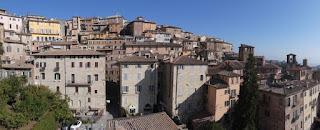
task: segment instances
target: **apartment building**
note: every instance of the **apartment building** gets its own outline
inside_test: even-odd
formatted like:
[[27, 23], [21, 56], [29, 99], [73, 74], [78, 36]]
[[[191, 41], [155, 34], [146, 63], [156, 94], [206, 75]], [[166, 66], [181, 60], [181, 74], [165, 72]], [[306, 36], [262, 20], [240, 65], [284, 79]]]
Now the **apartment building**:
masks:
[[55, 92], [59, 92], [64, 96], [68, 96], [70, 99], [69, 103], [69, 107], [77, 113], [83, 114], [89, 111], [104, 111], [106, 108], [106, 94], [105, 71], [105, 54], [94, 51], [86, 50], [48, 50], [50, 51], [41, 52], [33, 55], [34, 57], [34, 74], [35, 78], [34, 80], [35, 84], [49, 86], [49, 89]]
[[165, 61], [160, 64], [160, 71], [159, 75], [160, 79], [159, 81], [161, 88], [160, 87], [161, 99], [162, 104], [164, 104], [165, 111], [172, 117], [176, 119], [181, 121], [182, 123], [186, 123], [194, 114], [201, 111], [205, 109], [204, 107], [205, 89], [205, 84], [207, 80], [206, 76], [208, 67], [206, 62], [194, 59], [188, 56], [182, 56], [175, 58], [170, 58], [170, 61]]
[[5, 30], [10, 30], [18, 33], [22, 33], [24, 31], [23, 22], [22, 18], [21, 17], [10, 14], [10, 13], [3, 9], [0, 9], [0, 23], [4, 23], [3, 24]]
[[59, 41], [63, 39], [63, 37], [61, 29], [61, 25], [59, 21], [58, 20], [50, 19], [46, 19], [45, 17], [39, 16], [26, 16], [27, 25], [27, 29], [30, 34], [32, 35], [32, 40], [36, 42], [44, 42]]
[[137, 36], [142, 36], [144, 31], [149, 30], [156, 30], [156, 23], [154, 22], [148, 21], [146, 20], [142, 17], [137, 17], [137, 18], [129, 23], [126, 27], [124, 31], [124, 32], [126, 35]]
[[317, 111], [319, 92], [320, 86], [317, 81], [307, 80], [293, 80], [291, 81], [282, 82], [278, 82], [267, 84], [261, 85], [259, 89], [261, 94], [261, 100], [259, 104], [259, 112], [260, 126], [261, 130], [279, 129], [288, 130], [309, 130], [312, 128]]
[[231, 71], [222, 70], [222, 71], [208, 75], [210, 78], [209, 82], [207, 83], [208, 87], [207, 102], [207, 110], [213, 115], [214, 119], [214, 121], [218, 121], [222, 120], [224, 116], [229, 116], [230, 112], [238, 99], [238, 97], [240, 90], [240, 85], [241, 81], [240, 79], [240, 75], [235, 73]]
[[146, 42], [139, 43], [137, 42], [130, 42], [132, 43], [127, 43], [125, 44], [126, 54], [132, 54], [139, 51], [151, 51], [152, 53], [156, 53], [164, 55], [179, 55], [182, 51], [182, 46], [178, 44], [170, 43], [171, 44], [164, 43]]
[[120, 82], [121, 92], [120, 96], [121, 100], [120, 101], [121, 107], [128, 111], [128, 114], [133, 115], [138, 113], [145, 114], [152, 113], [157, 102], [158, 92], [158, 68], [157, 59], [152, 58], [148, 58], [141, 56], [129, 56], [119, 60], [120, 70]]
[[29, 59], [25, 50], [26, 48], [26, 44], [19, 41], [5, 39], [2, 45], [3, 49], [3, 55], [1, 55], [1, 59], [3, 64], [10, 64], [14, 63], [18, 61], [26, 61], [24, 60]]
[[21, 62], [17, 62], [12, 64], [3, 64], [1, 69], [0, 70], [0, 79], [6, 78], [10, 76], [22, 76], [26, 78], [29, 84], [33, 84], [33, 74], [34, 74], [33, 70], [33, 66], [32, 64], [28, 64], [22, 61]]

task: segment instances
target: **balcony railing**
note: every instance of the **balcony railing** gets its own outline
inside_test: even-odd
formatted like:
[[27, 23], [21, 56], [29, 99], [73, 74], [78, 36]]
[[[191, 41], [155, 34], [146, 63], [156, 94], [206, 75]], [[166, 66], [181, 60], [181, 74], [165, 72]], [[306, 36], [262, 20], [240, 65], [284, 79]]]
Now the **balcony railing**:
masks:
[[92, 81], [88, 82], [81, 81], [77, 82], [76, 81], [68, 80], [66, 84], [66, 86], [73, 87], [74, 86], [78, 86], [89, 87], [92, 83]]

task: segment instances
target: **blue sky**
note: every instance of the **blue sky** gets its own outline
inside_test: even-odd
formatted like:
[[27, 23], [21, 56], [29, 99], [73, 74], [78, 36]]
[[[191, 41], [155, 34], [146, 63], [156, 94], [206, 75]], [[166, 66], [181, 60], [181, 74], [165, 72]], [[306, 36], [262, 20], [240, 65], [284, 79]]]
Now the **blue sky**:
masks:
[[236, 51], [241, 42], [256, 46], [256, 55], [265, 55], [267, 59], [285, 60], [286, 53], [294, 53], [298, 55], [299, 62], [302, 62], [302, 58], [308, 58], [311, 65], [315, 65], [320, 64], [320, 1], [318, 0], [220, 0], [91, 0], [87, 1], [83, 0], [0, 0], [0, 8], [4, 8], [19, 15], [36, 14], [54, 18], [67, 19], [73, 16], [107, 16], [116, 14], [120, 14], [129, 20], [133, 19], [137, 16], [144, 16], [146, 19], [154, 21], [160, 24], [167, 24], [179, 26], [185, 30], [199, 34], [210, 35], [223, 39], [233, 44]]

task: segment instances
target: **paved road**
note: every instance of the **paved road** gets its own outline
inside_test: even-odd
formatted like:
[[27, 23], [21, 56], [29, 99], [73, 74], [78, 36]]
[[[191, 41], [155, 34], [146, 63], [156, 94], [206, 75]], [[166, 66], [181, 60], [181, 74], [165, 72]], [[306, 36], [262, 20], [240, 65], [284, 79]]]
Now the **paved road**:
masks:
[[[105, 115], [104, 115], [95, 123], [91, 125], [92, 124], [83, 124], [80, 128], [80, 130], [105, 130], [106, 126], [106, 121], [114, 118], [113, 117], [109, 112], [106, 112]], [[90, 129], [91, 128], [93, 129]]]

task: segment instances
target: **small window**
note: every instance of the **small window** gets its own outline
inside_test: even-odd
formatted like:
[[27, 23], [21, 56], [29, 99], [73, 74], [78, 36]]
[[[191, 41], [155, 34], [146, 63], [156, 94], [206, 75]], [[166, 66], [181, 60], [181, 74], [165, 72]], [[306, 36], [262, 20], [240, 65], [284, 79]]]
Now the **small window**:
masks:
[[41, 77], [44, 81], [45, 77], [45, 73], [41, 73]]
[[139, 64], [135, 66], [137, 67], [135, 68], [141, 68], [141, 65]]
[[98, 81], [98, 74], [95, 74], [94, 77], [95, 77], [95, 81]]
[[98, 62], [95, 62], [95, 67], [98, 68]]
[[82, 62], [79, 62], [79, 67], [82, 68], [83, 64]]
[[75, 92], [78, 93], [78, 87], [76, 85], [75, 90]]
[[95, 90], [95, 94], [99, 93], [98, 92], [98, 90]]
[[88, 102], [91, 102], [91, 98], [88, 98]]
[[88, 87], [88, 93], [91, 93], [91, 87]]
[[74, 68], [74, 62], [71, 62], [71, 67]]
[[90, 66], [90, 62], [87, 62], [86, 67], [89, 68], [90, 68], [91, 64]]
[[128, 86], [122, 86], [122, 93], [128, 93], [129, 89]]
[[141, 91], [141, 87], [142, 86], [138, 85], [136, 87], [136, 93], [142, 92]]
[[200, 80], [203, 81], [204, 76], [202, 75], [200, 75]]
[[56, 80], [60, 80], [61, 78], [59, 73], [55, 73], [54, 78]]
[[56, 88], [56, 92], [60, 92], [60, 89], [58, 85]]
[[123, 68], [128, 68], [128, 65], [123, 65]]
[[225, 107], [228, 107], [230, 103], [229, 101], [225, 101]]

